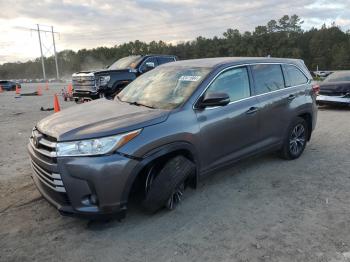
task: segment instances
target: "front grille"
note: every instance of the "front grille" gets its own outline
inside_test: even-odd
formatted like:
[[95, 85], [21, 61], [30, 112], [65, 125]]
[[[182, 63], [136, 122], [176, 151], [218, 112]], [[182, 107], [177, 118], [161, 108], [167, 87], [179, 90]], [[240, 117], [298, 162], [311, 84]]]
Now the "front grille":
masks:
[[34, 173], [38, 178], [41, 182], [51, 189], [57, 192], [65, 193], [66, 191], [60, 174], [51, 172], [38, 165], [37, 163], [32, 160], [31, 163]]
[[79, 90], [92, 91], [96, 91], [96, 81], [94, 77], [86, 76], [76, 76], [72, 78], [72, 83], [74, 91]]
[[57, 203], [63, 206], [69, 206], [71, 205], [71, 201], [69, 199], [67, 194], [66, 193], [58, 192], [53, 190], [45, 184], [40, 180], [36, 183], [39, 183], [40, 187], [41, 190], [53, 200]]
[[[30, 138], [30, 143], [32, 148], [36, 154], [37, 157], [45, 162], [52, 163], [56, 163], [57, 161], [56, 149], [57, 143], [56, 139], [40, 132], [36, 129], [33, 129], [32, 134]], [[51, 189], [57, 192], [66, 192], [60, 174], [52, 172], [39, 164], [32, 159], [31, 163], [34, 173], [41, 182]]]
[[33, 128], [32, 134], [30, 138], [30, 143], [35, 152], [45, 161], [51, 163], [57, 163], [56, 159], [57, 155], [56, 152], [57, 140], [54, 138], [47, 135], [41, 133], [37, 130]]
[[[37, 183], [40, 183], [40, 188], [51, 198], [56, 202], [62, 205], [70, 205], [70, 201], [69, 201], [63, 181], [60, 174], [58, 173], [56, 168], [53, 169], [57, 171], [55, 172], [52, 171], [50, 166], [56, 166], [52, 163], [56, 163], [56, 152], [57, 140], [54, 138], [40, 132], [36, 129], [33, 129], [32, 134], [30, 138], [30, 143], [32, 148], [35, 153], [35, 157], [32, 157], [31, 164], [33, 170], [33, 174], [36, 179]], [[43, 163], [50, 163], [47, 167]]]

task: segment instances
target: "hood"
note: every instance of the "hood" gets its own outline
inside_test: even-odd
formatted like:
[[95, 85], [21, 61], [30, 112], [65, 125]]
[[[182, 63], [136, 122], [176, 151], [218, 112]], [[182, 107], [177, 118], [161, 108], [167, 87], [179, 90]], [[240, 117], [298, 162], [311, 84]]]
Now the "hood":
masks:
[[104, 99], [99, 99], [94, 101], [71, 107], [47, 117], [40, 121], [36, 126], [39, 131], [55, 138], [59, 141], [66, 141], [86, 139], [109, 136], [133, 130], [160, 123], [166, 120], [169, 114], [170, 110], [150, 109], [146, 107], [131, 105], [123, 102]]
[[87, 76], [92, 76], [102, 74], [108, 74], [112, 72], [113, 73], [122, 73], [137, 72], [137, 70], [133, 69], [122, 69], [114, 70], [104, 69], [100, 69], [102, 70], [87, 71], [83, 71], [77, 72], [73, 74], [72, 73], [72, 77], [75, 77], [80, 76], [78, 77]]
[[348, 82], [324, 82], [320, 83], [320, 94], [326, 95], [329, 94], [340, 95], [344, 95], [348, 93], [350, 93], [350, 82], [346, 81]]
[[94, 76], [94, 73], [97, 71], [80, 71], [75, 73], [74, 74], [73, 72], [72, 77], [79, 76]]

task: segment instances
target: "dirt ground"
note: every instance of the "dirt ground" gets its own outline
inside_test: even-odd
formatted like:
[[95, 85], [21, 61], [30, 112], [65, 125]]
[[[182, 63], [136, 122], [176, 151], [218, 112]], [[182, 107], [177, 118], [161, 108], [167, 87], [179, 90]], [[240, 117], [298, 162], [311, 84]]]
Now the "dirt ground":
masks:
[[[14, 92], [7, 92], [0, 94], [0, 261], [206, 261], [350, 261], [350, 110], [325, 108], [319, 110], [317, 128], [302, 157], [295, 161], [283, 161], [273, 154], [244, 161], [201, 182], [197, 190], [187, 190], [182, 204], [172, 212], [163, 211], [153, 215], [144, 214], [135, 206], [130, 208], [126, 219], [121, 222], [113, 221], [106, 223], [94, 222], [62, 216], [40, 196], [31, 179], [31, 170], [26, 149], [26, 145], [32, 128], [38, 120], [53, 112], [40, 112], [40, 107], [52, 107], [53, 103], [52, 93], [59, 91], [62, 86], [50, 86], [50, 91], [44, 91], [44, 96], [15, 98]], [[34, 91], [37, 86], [24, 85], [22, 93]], [[61, 99], [61, 107], [76, 106], [73, 102], [65, 102]]]

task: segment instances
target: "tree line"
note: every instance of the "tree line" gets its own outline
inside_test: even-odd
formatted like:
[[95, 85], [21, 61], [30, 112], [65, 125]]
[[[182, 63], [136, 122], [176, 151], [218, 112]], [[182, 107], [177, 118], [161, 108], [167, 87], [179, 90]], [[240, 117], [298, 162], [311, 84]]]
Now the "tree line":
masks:
[[[321, 70], [335, 70], [350, 69], [350, 31], [344, 32], [334, 23], [330, 26], [323, 25], [320, 29], [312, 28], [308, 30], [302, 30], [303, 21], [296, 15], [284, 15], [281, 19], [269, 21], [266, 25], [258, 26], [251, 32], [241, 32], [236, 29], [228, 29], [219, 37], [208, 38], [199, 36], [195, 40], [173, 44], [169, 44], [162, 41], [146, 43], [138, 40], [110, 47], [100, 47], [92, 49], [82, 49], [76, 52], [69, 50], [65, 50], [58, 53], [58, 63], [61, 76], [69, 78], [73, 72], [102, 68], [112, 63], [117, 59], [130, 55], [145, 54], [172, 54], [177, 56], [181, 59], [188, 59], [210, 57], [235, 56], [263, 56], [296, 58], [303, 59], [310, 70], [316, 70], [317, 66]], [[37, 59], [21, 63], [7, 63], [0, 65], [0, 79], [42, 78], [41, 59]], [[54, 56], [45, 58], [46, 75], [50, 78], [55, 78], [56, 74]]]

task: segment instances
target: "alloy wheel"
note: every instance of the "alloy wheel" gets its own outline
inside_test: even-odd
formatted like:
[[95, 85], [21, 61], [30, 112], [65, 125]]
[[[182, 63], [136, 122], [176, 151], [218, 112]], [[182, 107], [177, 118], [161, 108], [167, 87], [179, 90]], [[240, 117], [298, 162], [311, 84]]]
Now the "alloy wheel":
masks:
[[172, 210], [181, 202], [183, 194], [185, 187], [183, 182], [182, 184], [177, 187], [171, 195], [168, 200], [165, 206], [167, 209]]
[[305, 145], [306, 139], [306, 134], [304, 125], [300, 124], [299, 124], [295, 126], [290, 136], [289, 145], [290, 151], [293, 155], [297, 155], [301, 153]]

